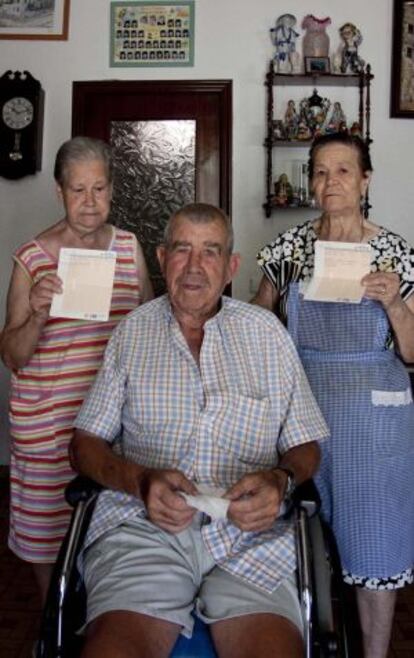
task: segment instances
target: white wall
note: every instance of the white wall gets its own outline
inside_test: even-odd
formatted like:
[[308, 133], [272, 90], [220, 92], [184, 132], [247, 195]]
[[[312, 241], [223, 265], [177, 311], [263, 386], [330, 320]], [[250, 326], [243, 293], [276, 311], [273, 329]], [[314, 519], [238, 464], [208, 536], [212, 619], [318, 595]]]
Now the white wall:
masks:
[[[320, 18], [330, 15], [333, 24], [328, 28], [332, 50], [339, 45], [338, 28], [346, 21], [354, 22], [360, 29], [364, 39], [360, 49], [361, 56], [371, 64], [375, 77], [372, 88], [372, 153], [375, 171], [371, 189], [372, 219], [402, 234], [414, 245], [414, 223], [412, 219], [414, 192], [412, 153], [414, 145], [414, 121], [389, 118], [392, 0], [378, 0], [374, 3], [364, 3], [359, 0], [315, 0], [311, 3], [298, 0], [290, 0], [286, 6], [271, 0], [259, 0], [253, 3], [234, 0], [196, 0], [195, 64], [190, 68], [109, 68], [109, 18], [110, 0], [71, 0], [69, 41], [16, 41], [0, 40], [0, 75], [9, 69], [27, 70], [42, 83], [46, 95], [42, 172], [15, 182], [0, 178], [1, 259], [0, 264], [0, 313], [3, 320], [7, 284], [11, 269], [10, 254], [16, 246], [56, 220], [60, 211], [55, 195], [52, 173], [54, 156], [60, 143], [70, 137], [72, 80], [131, 79], [233, 79], [233, 217], [237, 247], [243, 255], [242, 269], [234, 286], [234, 296], [249, 299], [249, 281], [258, 279], [255, 257], [258, 248], [288, 226], [306, 217], [302, 211], [287, 211], [265, 218], [262, 208], [265, 189], [265, 155], [263, 145], [266, 118], [264, 76], [273, 51], [268, 32], [279, 14], [290, 12], [297, 16], [299, 25], [305, 14], [310, 12]], [[0, 371], [0, 463], [7, 458], [7, 374], [4, 368]], [[303, 95], [311, 94], [308, 87]]]

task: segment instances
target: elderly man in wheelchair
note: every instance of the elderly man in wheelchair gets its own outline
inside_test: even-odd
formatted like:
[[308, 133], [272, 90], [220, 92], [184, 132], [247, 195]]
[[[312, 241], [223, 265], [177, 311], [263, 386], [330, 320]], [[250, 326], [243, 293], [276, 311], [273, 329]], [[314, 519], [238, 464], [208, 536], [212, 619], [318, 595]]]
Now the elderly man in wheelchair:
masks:
[[273, 314], [222, 295], [238, 268], [240, 255], [233, 253], [231, 222], [220, 209], [204, 204], [190, 204], [174, 214], [167, 225], [164, 243], [157, 252], [168, 293], [130, 313], [115, 331], [107, 349], [104, 364], [77, 419], [77, 432], [70, 449], [74, 468], [106, 488], [99, 495], [80, 559], [87, 595], [87, 615], [82, 658], [167, 658], [180, 633], [191, 636], [195, 612], [209, 627], [219, 658], [298, 658], [303, 656], [303, 626], [295, 578], [295, 530], [293, 522], [279, 516], [295, 485], [312, 477], [320, 461], [318, 444], [328, 433], [288, 334]]

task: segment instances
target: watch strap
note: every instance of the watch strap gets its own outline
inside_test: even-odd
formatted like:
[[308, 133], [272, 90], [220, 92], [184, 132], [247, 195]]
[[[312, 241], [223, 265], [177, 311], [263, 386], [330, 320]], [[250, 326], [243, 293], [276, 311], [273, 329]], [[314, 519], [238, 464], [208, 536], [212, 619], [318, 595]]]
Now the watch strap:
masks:
[[295, 475], [293, 471], [287, 467], [281, 466], [276, 466], [274, 470], [279, 470], [287, 474], [287, 482], [285, 491], [284, 496], [285, 499], [290, 499], [296, 487]]

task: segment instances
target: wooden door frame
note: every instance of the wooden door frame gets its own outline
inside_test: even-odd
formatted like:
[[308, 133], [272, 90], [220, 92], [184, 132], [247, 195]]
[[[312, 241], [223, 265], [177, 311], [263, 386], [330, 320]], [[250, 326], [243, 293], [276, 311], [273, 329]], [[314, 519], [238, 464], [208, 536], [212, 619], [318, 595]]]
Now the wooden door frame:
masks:
[[[97, 100], [104, 105], [107, 95], [127, 96], [152, 93], [160, 95], [177, 94], [194, 94], [195, 96], [205, 94], [217, 94], [219, 105], [219, 134], [220, 138], [219, 161], [220, 170], [219, 185], [220, 207], [230, 215], [231, 211], [231, 175], [232, 153], [232, 80], [161, 80], [157, 81], [117, 80], [104, 80], [102, 81], [74, 81], [72, 88], [72, 136], [88, 134], [86, 119], [88, 112], [88, 108], [94, 107]], [[95, 135], [93, 135], [109, 141], [109, 134]], [[134, 120], [134, 116], [127, 117], [123, 116], [119, 120]]]

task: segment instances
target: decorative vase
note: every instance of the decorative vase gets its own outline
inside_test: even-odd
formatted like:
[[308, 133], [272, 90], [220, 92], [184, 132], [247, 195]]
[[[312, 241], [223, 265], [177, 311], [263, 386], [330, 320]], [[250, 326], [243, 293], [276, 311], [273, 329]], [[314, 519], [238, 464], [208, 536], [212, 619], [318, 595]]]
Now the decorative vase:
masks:
[[329, 57], [329, 48], [330, 42], [329, 37], [325, 30], [327, 26], [331, 24], [331, 19], [327, 17], [323, 19], [319, 19], [309, 13], [303, 20], [301, 28], [307, 30], [303, 38], [303, 57]]

